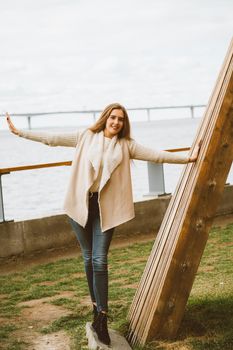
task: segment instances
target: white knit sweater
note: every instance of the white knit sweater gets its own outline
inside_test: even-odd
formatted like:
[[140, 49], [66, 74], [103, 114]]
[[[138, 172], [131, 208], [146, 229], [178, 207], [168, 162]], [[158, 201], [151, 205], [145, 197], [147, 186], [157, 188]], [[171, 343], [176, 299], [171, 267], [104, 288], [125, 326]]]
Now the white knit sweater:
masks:
[[18, 129], [19, 132], [18, 136], [31, 140], [43, 143], [50, 146], [61, 146], [72, 147], [76, 147], [78, 140], [79, 132], [75, 132], [57, 133], [53, 132], [53, 133], [38, 131], [31, 131]]
[[[131, 179], [130, 168], [130, 159], [135, 159], [155, 162], [158, 163], [189, 163], [189, 157], [164, 151], [157, 151], [141, 145], [134, 140], [118, 139], [115, 135], [109, 142], [104, 161], [99, 187], [99, 199], [100, 219], [102, 231], [104, 232], [125, 222], [132, 219], [135, 215], [134, 210]], [[19, 130], [19, 136], [46, 144], [52, 146], [61, 146], [76, 147], [74, 158], [72, 162], [70, 178], [64, 204], [65, 213], [85, 228], [88, 216], [88, 202], [89, 192], [98, 177], [104, 152], [104, 135], [103, 131], [96, 134], [87, 129], [83, 132], [63, 133], [53, 133], [29, 131], [25, 131]]]
[[[57, 133], [53, 132], [53, 133], [37, 131], [31, 131], [18, 129], [19, 133], [18, 136], [31, 140], [43, 143], [50, 146], [55, 146], [76, 147], [79, 137], [80, 133], [79, 131], [75, 132]], [[189, 158], [187, 155], [183, 155], [179, 153], [173, 153], [166, 151], [160, 151], [148, 148], [141, 145], [137, 143], [132, 139], [129, 143], [129, 147], [132, 152], [137, 157], [132, 157], [133, 159], [144, 160], [160, 163], [179, 163], [184, 164], [189, 162]]]

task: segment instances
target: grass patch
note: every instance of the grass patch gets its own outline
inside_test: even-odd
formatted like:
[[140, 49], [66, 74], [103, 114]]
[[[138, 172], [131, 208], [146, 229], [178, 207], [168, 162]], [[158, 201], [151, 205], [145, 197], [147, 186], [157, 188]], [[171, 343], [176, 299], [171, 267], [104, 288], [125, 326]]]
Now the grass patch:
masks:
[[77, 304], [77, 299], [69, 298], [59, 298], [57, 299], [56, 299], [52, 301], [51, 300], [51, 304], [59, 306], [61, 306], [65, 307], [70, 310], [74, 310]]
[[26, 342], [15, 340], [11, 341], [10, 341], [7, 348], [5, 349], [10, 350], [23, 350], [27, 349], [28, 344]]
[[16, 325], [12, 324], [1, 324], [0, 329], [0, 349], [13, 350], [22, 350], [26, 349], [27, 343], [25, 342], [19, 341], [16, 339], [12, 339], [12, 333], [18, 329], [18, 328]]
[[[76, 259], [67, 259], [34, 267], [26, 272], [0, 276], [0, 315], [1, 319], [0, 324], [1, 329], [0, 336], [3, 349], [20, 350], [28, 348], [26, 344], [18, 341], [14, 335], [15, 331], [27, 332], [27, 320], [19, 321], [22, 313], [22, 308], [18, 304], [24, 301], [52, 297], [48, 302], [71, 311], [69, 315], [57, 319], [44, 327], [40, 324], [35, 330], [43, 334], [53, 333], [62, 330], [67, 331], [73, 342], [73, 350], [82, 349], [87, 349], [87, 343], [85, 337], [85, 323], [91, 320], [92, 316], [91, 305], [86, 304], [89, 299], [87, 285], [83, 271], [83, 263], [81, 258]], [[202, 350], [215, 350], [220, 349], [229, 350], [233, 348], [233, 318], [232, 314], [233, 304], [233, 290], [232, 286], [233, 268], [232, 259], [233, 253], [232, 242], [233, 224], [224, 229], [212, 229], [191, 293], [177, 339], [173, 341], [153, 341], [142, 348], [146, 350], [158, 349], [165, 350], [179, 349]], [[126, 334], [128, 326], [126, 318], [134, 294], [154, 242], [134, 244], [125, 248], [112, 249], [109, 255], [109, 278], [110, 282], [109, 291], [109, 323], [112, 328], [119, 330], [122, 334]], [[61, 293], [72, 292], [72, 297], [63, 297]], [[134, 346], [135, 350], [143, 349]]]
[[1, 341], [3, 339], [8, 339], [10, 334], [12, 334], [10, 333], [17, 329], [17, 327], [15, 325], [11, 324], [4, 324], [6, 325], [2, 325], [0, 329], [0, 337]]

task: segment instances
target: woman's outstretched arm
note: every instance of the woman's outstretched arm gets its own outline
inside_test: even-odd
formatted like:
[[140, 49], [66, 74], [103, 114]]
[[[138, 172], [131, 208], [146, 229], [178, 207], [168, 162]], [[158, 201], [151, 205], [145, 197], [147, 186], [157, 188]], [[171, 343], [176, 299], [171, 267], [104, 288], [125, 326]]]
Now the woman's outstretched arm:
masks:
[[150, 149], [152, 148], [145, 147], [139, 144], [133, 140], [132, 139], [129, 143], [130, 155], [131, 159], [135, 159], [154, 162], [159, 163], [172, 163], [183, 164], [196, 161], [198, 156], [201, 144], [201, 142], [196, 146], [192, 154], [192, 156], [187, 155], [181, 155], [179, 154], [166, 151], [161, 151]]
[[65, 133], [54, 133], [42, 132], [32, 131], [17, 129], [14, 125], [8, 113], [6, 113], [7, 122], [10, 130], [14, 134], [27, 139], [34, 141], [40, 142], [50, 146], [57, 146], [76, 147], [76, 144], [77, 146], [79, 136], [79, 132]]

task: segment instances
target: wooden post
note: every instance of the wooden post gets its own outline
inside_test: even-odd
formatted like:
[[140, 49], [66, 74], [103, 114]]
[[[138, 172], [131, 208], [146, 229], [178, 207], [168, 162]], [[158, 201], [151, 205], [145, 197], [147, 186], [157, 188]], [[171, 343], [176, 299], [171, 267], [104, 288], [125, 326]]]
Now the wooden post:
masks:
[[198, 131], [192, 148], [201, 140], [203, 141], [197, 163], [189, 163], [185, 167], [178, 185], [170, 203], [156, 239], [129, 312], [129, 331], [128, 338], [131, 343], [144, 345], [148, 341], [157, 338], [168, 339], [176, 336], [203, 252], [208, 238], [208, 234], [212, 224], [213, 218], [223, 191], [225, 182], [233, 159], [233, 41], [232, 41], [214, 90], [211, 97], [204, 117]]

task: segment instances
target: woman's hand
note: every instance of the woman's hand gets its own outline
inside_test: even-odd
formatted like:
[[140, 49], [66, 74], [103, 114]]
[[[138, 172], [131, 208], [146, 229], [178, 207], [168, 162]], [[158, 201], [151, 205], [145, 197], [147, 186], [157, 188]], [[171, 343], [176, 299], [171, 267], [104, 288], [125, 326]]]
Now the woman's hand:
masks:
[[202, 140], [199, 141], [199, 142], [195, 147], [193, 151], [192, 156], [190, 156], [189, 161], [190, 162], [195, 162], [197, 160], [200, 150], [202, 142]]
[[12, 122], [10, 117], [8, 113], [6, 113], [6, 117], [8, 125], [9, 128], [11, 132], [17, 135], [19, 134], [19, 131], [17, 130]]

